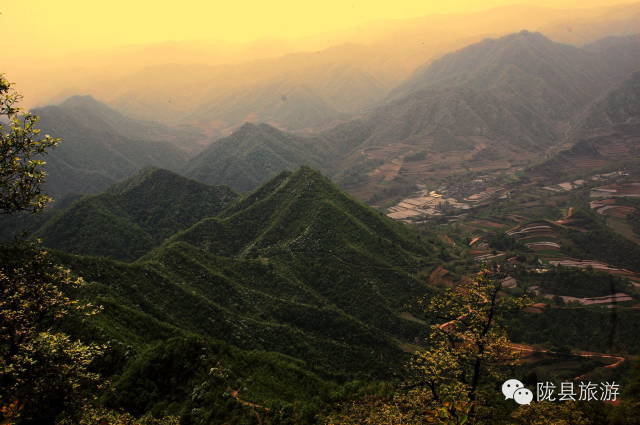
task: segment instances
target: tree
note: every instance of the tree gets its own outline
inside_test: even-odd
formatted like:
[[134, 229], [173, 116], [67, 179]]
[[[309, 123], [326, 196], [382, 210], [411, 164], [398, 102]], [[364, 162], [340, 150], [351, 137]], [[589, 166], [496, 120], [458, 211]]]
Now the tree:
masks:
[[456, 425], [479, 423], [499, 423], [508, 417], [508, 411], [503, 412], [493, 403], [486, 403], [490, 399], [496, 399], [498, 385], [504, 378], [504, 372], [517, 358], [515, 351], [509, 342], [503, 323], [508, 314], [523, 308], [527, 302], [526, 298], [500, 297], [501, 286], [500, 279], [485, 270], [474, 278], [462, 281], [455, 287], [423, 302], [427, 314], [434, 322], [428, 337], [428, 348], [415, 354], [409, 365], [411, 376], [394, 397], [381, 400], [367, 400], [347, 406], [345, 411], [328, 417], [324, 423], [332, 425], [368, 424], [387, 425], [415, 425], [429, 423]]
[[84, 344], [55, 329], [56, 324], [74, 311], [93, 315], [98, 310], [89, 305], [84, 305], [66, 296], [63, 292], [82, 284], [82, 278], [73, 277], [70, 271], [54, 263], [47, 252], [40, 249], [35, 243], [23, 242], [0, 247], [0, 365], [0, 406], [12, 406], [13, 414], [18, 413], [22, 421], [36, 421], [40, 423], [53, 418], [65, 408], [76, 406], [85, 399], [82, 390], [93, 386], [98, 379], [97, 375], [89, 371], [89, 367], [95, 356], [101, 352], [104, 347]]
[[[72, 313], [94, 314], [97, 310], [88, 305], [84, 305], [66, 295], [69, 290], [80, 285], [82, 280], [54, 262], [48, 253], [40, 248], [37, 242], [18, 242], [0, 247], [0, 423], [52, 423], [59, 413], [85, 402], [89, 395], [82, 390], [94, 386], [99, 377], [88, 369], [95, 356], [102, 351], [102, 347], [84, 344], [59, 331], [59, 323]], [[38, 118], [30, 114], [20, 115], [16, 105], [20, 97], [0, 74], [0, 118], [9, 124], [0, 124], [0, 213], [9, 214], [24, 211], [38, 212], [50, 199], [40, 192], [45, 176], [42, 160], [36, 159], [59, 141], [48, 136], [38, 138], [39, 130], [34, 126]]]
[[49, 197], [41, 193], [41, 185], [45, 180], [46, 174], [43, 168], [45, 162], [39, 158], [58, 143], [60, 139], [55, 139], [48, 135], [39, 136], [40, 130], [36, 128], [38, 117], [29, 113], [22, 114], [16, 104], [21, 100], [21, 96], [13, 90], [12, 85], [0, 73], [0, 214], [8, 214], [20, 211], [38, 212], [50, 201]]
[[430, 392], [432, 405], [442, 423], [462, 424], [475, 422], [477, 418], [485, 414], [482, 407], [484, 399], [495, 395], [495, 387], [489, 384], [503, 378], [503, 372], [517, 358], [507, 336], [503, 321], [507, 314], [523, 308], [526, 302], [526, 298], [500, 297], [501, 281], [484, 270], [473, 279], [464, 281], [452, 289], [447, 289], [444, 293], [425, 301], [426, 312], [435, 322], [428, 337], [428, 349], [416, 353], [411, 363], [413, 375], [413, 387], [424, 387]]

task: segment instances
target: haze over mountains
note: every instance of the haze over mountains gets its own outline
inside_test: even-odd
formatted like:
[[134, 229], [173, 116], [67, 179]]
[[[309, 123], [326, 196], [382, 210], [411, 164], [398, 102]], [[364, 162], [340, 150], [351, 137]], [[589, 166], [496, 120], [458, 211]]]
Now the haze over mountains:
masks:
[[[640, 44], [634, 43], [635, 37], [606, 39], [609, 49], [599, 48], [597, 44], [584, 49], [551, 41], [542, 34], [524, 31], [497, 39], [489, 39], [449, 54], [415, 72], [413, 76], [392, 92], [386, 103], [362, 117], [311, 137], [291, 137], [275, 130], [271, 132], [289, 152], [296, 146], [301, 150], [297, 155], [289, 155], [288, 161], [275, 161], [263, 152], [273, 141], [260, 145], [261, 155], [240, 156], [238, 148], [261, 139], [257, 134], [246, 131], [249, 127], [242, 128], [219, 146], [215, 143], [210, 147], [211, 157], [202, 156], [198, 161], [211, 164], [226, 164], [211, 167], [210, 178], [203, 174], [206, 167], [199, 166], [200, 174], [191, 176], [207, 182], [234, 184], [218, 175], [224, 170], [233, 169], [237, 179], [249, 179], [240, 175], [254, 173], [250, 180], [261, 182], [254, 172], [265, 168], [262, 162], [277, 164], [276, 168], [309, 163], [331, 173], [340, 182], [365, 198], [375, 192], [375, 185], [406, 177], [410, 184], [431, 175], [446, 163], [450, 172], [470, 161], [516, 161], [541, 157], [547, 150], [572, 141], [565, 129], [596, 99], [640, 67]], [[227, 145], [235, 147], [226, 154], [221, 148]], [[274, 169], [264, 171], [266, 177], [274, 173]]]
[[[512, 6], [465, 14], [435, 15], [417, 19], [383, 22], [360, 26], [347, 31], [283, 43], [276, 47], [264, 42], [238, 49], [238, 53], [232, 54], [229, 47], [194, 43], [177, 43], [154, 46], [132, 47], [115, 52], [94, 52], [63, 58], [56, 67], [48, 60], [47, 80], [38, 79], [38, 63], [28, 63], [21, 69], [7, 69], [27, 91], [37, 89], [39, 97], [48, 91], [43, 85], [54, 86], [48, 97], [30, 101], [31, 94], [26, 92], [28, 104], [58, 101], [72, 94], [90, 94], [133, 117], [173, 123], [195, 123], [212, 131], [221, 131], [223, 135], [246, 120], [265, 121], [284, 129], [297, 130], [322, 126], [328, 118], [339, 119], [340, 115], [331, 114], [317, 119], [295, 120], [288, 114], [264, 113], [265, 96], [270, 106], [289, 93], [307, 93], [308, 110], [316, 109], [320, 100], [333, 111], [352, 113], [369, 107], [409, 76], [415, 68], [448, 52], [489, 36], [497, 37], [526, 28], [540, 31], [554, 40], [579, 45], [586, 44], [607, 36], [640, 33], [638, 19], [640, 8], [637, 3], [599, 8], [568, 10], [526, 6]], [[228, 105], [229, 99], [234, 99], [234, 105]]]
[[[125, 49], [104, 71], [79, 73], [49, 94], [62, 102], [32, 109], [43, 132], [64, 140], [45, 156], [47, 177], [43, 192], [56, 199], [39, 214], [15, 213], [1, 218], [0, 243], [36, 238], [53, 261], [86, 281], [86, 285], [67, 290], [70, 297], [104, 307], [102, 313], [70, 318], [59, 327], [76, 339], [109, 347], [94, 366], [110, 383], [90, 394], [97, 406], [141, 417], [171, 415], [184, 424], [343, 425], [322, 416], [360, 405], [367, 416], [381, 401], [410, 412], [416, 370], [425, 377], [456, 376], [477, 353], [523, 349], [513, 375], [539, 379], [623, 379], [638, 356], [640, 295], [640, 4], [568, 11], [518, 5], [484, 12], [386, 22], [307, 41], [307, 50], [285, 45], [242, 61], [222, 48], [218, 57], [204, 46], [191, 50], [179, 43], [150, 50]], [[477, 401], [497, 401], [487, 411], [507, 424], [520, 407], [502, 400], [492, 373], [482, 371]], [[470, 299], [461, 306], [446, 301], [424, 311], [432, 296], [470, 282], [479, 272], [494, 285], [491, 300], [472, 289], [460, 294]], [[477, 315], [506, 328], [508, 341], [482, 330], [476, 350], [467, 350], [468, 335], [449, 330], [450, 325], [473, 334]], [[497, 313], [497, 303], [524, 295], [536, 302], [526, 308]], [[441, 346], [410, 371], [402, 370], [410, 354]], [[621, 405], [587, 407], [595, 425]], [[2, 244], [0, 257], [10, 274], [16, 261]], [[382, 423], [357, 417], [345, 423]], [[416, 397], [438, 398], [427, 390]]]
[[[449, 174], [462, 170], [469, 164], [498, 168], [534, 160], [577, 140], [576, 129], [586, 125], [576, 123], [595, 113], [592, 103], [640, 69], [640, 46], [637, 36], [609, 37], [581, 48], [555, 42], [539, 33], [523, 31], [495, 39], [486, 39], [450, 53], [419, 68], [405, 81], [384, 97], [382, 86], [356, 69], [337, 69], [328, 77], [334, 83], [318, 78], [316, 86], [324, 84], [323, 94], [334, 93], [331, 105], [304, 85], [277, 84], [280, 96], [274, 98], [272, 90], [255, 87], [240, 94], [236, 92], [220, 93], [221, 104], [213, 103], [199, 110], [200, 120], [224, 114], [234, 122], [251, 121], [268, 123], [243, 125], [227, 137], [216, 139], [217, 130], [207, 136], [193, 127], [175, 128], [125, 117], [89, 97], [74, 97], [58, 105], [35, 110], [42, 118], [43, 130], [64, 137], [65, 143], [50, 155], [50, 189], [56, 196], [71, 193], [95, 193], [149, 165], [171, 169], [207, 184], [225, 184], [239, 191], [253, 190], [281, 171], [308, 165], [320, 169], [362, 199], [384, 198], [385, 185], [403, 186], [405, 191], [421, 181], [440, 176], [445, 168]], [[371, 110], [354, 117], [335, 108], [350, 92], [344, 88], [353, 86], [371, 96], [361, 100]], [[272, 127], [282, 123], [281, 117], [297, 124], [298, 135]], [[245, 102], [247, 95], [260, 102]], [[204, 142], [210, 145], [198, 154]], [[352, 104], [343, 110], [359, 109]]]
[[185, 163], [190, 151], [197, 149], [201, 135], [197, 130], [171, 128], [155, 123], [130, 119], [88, 96], [75, 96], [58, 105], [53, 105], [34, 109], [33, 112], [39, 116], [42, 131], [64, 139], [62, 144], [46, 156], [49, 177], [45, 189], [55, 197], [60, 197], [72, 193], [96, 193], [102, 191], [115, 182], [132, 175], [142, 168], [150, 165], [177, 170]]
[[561, 151], [555, 156], [532, 170], [534, 174], [550, 176], [560, 175], [615, 165], [621, 165], [627, 162], [635, 160], [640, 152], [640, 72], [635, 72], [626, 80], [596, 100], [581, 114], [573, 121], [569, 136], [569, 140], [575, 143], [568, 149]]

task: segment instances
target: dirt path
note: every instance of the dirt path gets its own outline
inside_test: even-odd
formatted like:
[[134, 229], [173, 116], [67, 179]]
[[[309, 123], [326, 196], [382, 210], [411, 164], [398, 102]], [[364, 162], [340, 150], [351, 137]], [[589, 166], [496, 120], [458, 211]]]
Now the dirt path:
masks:
[[[531, 352], [532, 353], [540, 353], [554, 355], [588, 358], [611, 359], [616, 361], [604, 366], [599, 366], [599, 367], [612, 369], [618, 367], [623, 364], [626, 360], [624, 356], [611, 354], [582, 351], [575, 353], [560, 353], [544, 349], [538, 349], [532, 346], [528, 345], [512, 343], [508, 345], [515, 350]], [[574, 380], [584, 379], [589, 374], [585, 374], [574, 377]]]
[[[626, 360], [624, 356], [612, 354], [583, 351], [575, 353], [560, 353], [545, 349], [539, 349], [529, 345], [513, 343], [509, 343], [508, 347], [516, 351], [545, 354], [560, 356], [565, 356], [587, 358], [612, 359], [613, 362], [604, 366], [597, 366], [611, 369], [616, 368], [623, 364]], [[444, 323], [438, 325], [438, 328], [446, 332], [449, 327], [454, 323], [467, 317], [470, 313], [466, 313], [456, 318]], [[574, 380], [584, 379], [589, 374], [583, 374], [574, 378]]]
[[239, 390], [235, 390], [231, 392], [231, 397], [233, 398], [241, 404], [256, 409], [258, 409], [266, 411], [270, 411], [270, 409], [261, 405], [248, 401], [241, 399], [239, 395]]

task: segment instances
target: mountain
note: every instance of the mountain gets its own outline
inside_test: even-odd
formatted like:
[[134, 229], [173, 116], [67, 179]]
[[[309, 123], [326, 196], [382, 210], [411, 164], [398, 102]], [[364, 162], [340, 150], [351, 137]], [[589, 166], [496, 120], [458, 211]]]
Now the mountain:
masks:
[[617, 131], [624, 131], [625, 128], [631, 128], [636, 127], [640, 122], [640, 65], [639, 71], [634, 73], [618, 87], [612, 90], [591, 105], [583, 116], [578, 119], [574, 129], [574, 137], [585, 137], [591, 135], [607, 134]]
[[408, 80], [393, 91], [384, 103], [361, 116], [310, 136], [300, 136], [260, 125], [245, 126], [227, 138], [217, 141], [185, 167], [185, 175], [207, 183], [228, 185], [239, 191], [251, 190], [282, 170], [308, 164], [322, 170], [359, 198], [378, 201], [415, 189], [415, 184], [442, 178], [447, 174], [464, 172], [471, 167], [488, 171], [526, 165], [567, 142], [567, 131], [571, 123], [590, 106], [592, 102], [634, 70], [640, 68], [640, 44], [634, 43], [635, 37], [612, 37], [581, 48], [555, 42], [538, 33], [522, 31], [495, 39], [487, 39], [446, 55], [420, 68]]
[[[115, 79], [109, 77], [98, 87], [91, 83], [74, 90], [90, 93], [134, 117], [158, 120], [173, 124], [195, 125], [206, 130], [210, 134], [226, 135], [245, 121], [262, 121], [284, 129], [306, 131], [327, 126], [382, 99], [391, 85], [387, 73], [374, 72], [371, 57], [376, 52], [364, 46], [352, 44], [342, 44], [324, 50], [295, 53], [275, 58], [256, 60], [230, 65], [206, 65], [207, 56], [188, 65], [171, 62], [149, 66]], [[394, 69], [388, 63], [387, 68]]]
[[[179, 133], [159, 135], [153, 131], [148, 123], [137, 123], [124, 117], [115, 111], [89, 97], [73, 97], [58, 105], [48, 106], [31, 110], [34, 114], [40, 117], [39, 126], [43, 132], [63, 139], [59, 146], [46, 155], [48, 177], [44, 192], [58, 198], [71, 193], [94, 193], [102, 191], [115, 182], [132, 175], [141, 168], [151, 165], [172, 169], [178, 168], [186, 161], [187, 153], [166, 141], [172, 137], [178, 137]], [[162, 140], [152, 140], [156, 135]], [[162, 126], [157, 131], [162, 133]]]
[[[596, 58], [579, 48], [554, 42], [539, 33], [524, 31], [496, 39], [488, 39], [445, 56], [423, 68], [417, 70], [414, 75], [391, 93], [394, 99], [425, 89], [456, 87], [462, 87], [475, 90], [500, 91], [520, 99], [538, 114], [544, 113], [550, 116], [561, 114], [558, 118], [565, 118], [578, 108], [586, 103], [601, 90], [606, 87], [601, 66]], [[545, 106], [552, 110], [543, 110]]]
[[[638, 28], [635, 34], [626, 36], [606, 37], [584, 46], [582, 49], [597, 56], [605, 68], [607, 73], [617, 85], [628, 79], [631, 73], [640, 70], [640, 28]], [[640, 6], [638, 13], [640, 17]]]
[[[336, 383], [356, 378], [390, 377], [393, 369], [404, 361], [402, 349], [424, 333], [422, 324], [404, 318], [413, 301], [432, 290], [417, 278], [419, 272], [432, 269], [436, 257], [448, 254], [435, 237], [419, 237], [407, 227], [352, 199], [320, 174], [306, 167], [295, 171], [280, 174], [254, 192], [239, 199], [219, 213], [184, 228], [132, 264], [105, 258], [56, 253], [61, 262], [90, 282], [79, 294], [82, 298], [105, 307], [103, 313], [76, 326], [77, 331], [121, 349], [123, 358], [116, 360], [118, 376], [112, 402], [115, 407], [125, 407], [143, 412], [154, 408], [156, 413], [178, 406], [188, 406], [190, 411], [214, 412], [217, 402], [197, 397], [174, 397], [174, 389], [193, 395], [197, 387], [225, 390], [236, 385], [252, 402], [271, 407], [279, 400], [307, 400], [327, 397], [324, 391]], [[212, 374], [211, 367], [245, 367], [227, 371], [228, 379], [237, 379], [256, 369], [242, 362], [246, 358], [270, 371], [241, 383], [231, 383]], [[109, 190], [105, 195], [127, 193], [135, 183], [129, 182]], [[152, 391], [160, 382], [173, 382], [171, 391]], [[165, 177], [166, 172], [155, 171], [145, 178], [151, 182]], [[205, 365], [209, 365], [197, 380], [192, 376]], [[163, 365], [163, 373], [146, 373], [154, 368]], [[277, 376], [279, 380], [268, 383], [267, 375]], [[298, 388], [299, 394], [278, 387]], [[229, 360], [229, 352], [238, 360]], [[223, 415], [228, 406], [217, 413]], [[167, 208], [155, 208], [159, 213]]]
[[208, 184], [223, 184], [239, 191], [253, 190], [284, 170], [293, 170], [305, 164], [323, 169], [330, 152], [320, 138], [300, 136], [281, 131], [269, 125], [245, 123], [231, 135], [213, 142], [209, 147], [187, 163], [183, 170], [183, 174], [189, 177]]
[[199, 149], [200, 143], [204, 136], [197, 128], [185, 127], [176, 128], [167, 126], [159, 122], [134, 119], [123, 114], [96, 100], [91, 96], [87, 95], [81, 96], [72, 96], [61, 102], [58, 106], [74, 117], [78, 122], [87, 127], [91, 127], [105, 132], [114, 133], [132, 140], [159, 142], [168, 142], [185, 151], [189, 152]]
[[637, 160], [640, 150], [640, 72], [636, 72], [627, 80], [595, 101], [579, 116], [574, 120], [569, 134], [574, 144], [568, 149], [562, 151], [543, 163], [530, 170], [532, 174], [550, 177], [558, 177], [564, 175], [568, 172], [578, 173], [605, 167], [618, 167], [627, 162]]
[[108, 256], [115, 259], [132, 261], [161, 243], [163, 239], [205, 217], [216, 215], [238, 196], [227, 187], [204, 185], [162, 169], [146, 168], [134, 176], [109, 188], [106, 192], [98, 195], [85, 196], [68, 206], [59, 207], [54, 215], [31, 231], [41, 238], [46, 246], [77, 254]]
[[[567, 142], [567, 128], [596, 99], [620, 81], [621, 77], [640, 67], [640, 53], [630, 37], [620, 37], [581, 48], [555, 42], [538, 33], [522, 31], [495, 39], [487, 39], [446, 55], [420, 68], [404, 83], [392, 91], [385, 103], [362, 117], [322, 134], [330, 145], [349, 145], [351, 150], [342, 156], [341, 171], [332, 176], [346, 189], [364, 199], [384, 200], [389, 194], [400, 193], [401, 189], [477, 169], [490, 171], [522, 166], [543, 157], [545, 153]], [[619, 59], [609, 51], [623, 53]]]
[[[344, 194], [328, 180], [309, 168], [304, 167], [294, 173], [281, 174], [251, 194], [229, 207], [218, 217], [206, 219], [173, 237], [173, 241], [184, 242], [219, 255], [247, 258], [271, 258], [275, 263], [284, 262], [303, 279], [314, 281], [314, 290], [333, 298], [336, 305], [349, 306], [350, 311], [370, 311], [373, 306], [386, 310], [394, 304], [397, 309], [413, 294], [422, 290], [403, 272], [392, 278], [394, 274], [404, 269], [412, 270], [418, 267], [417, 258], [429, 255], [403, 226], [399, 226]], [[386, 327], [374, 314], [360, 319]], [[350, 276], [354, 267], [359, 269], [360, 278], [354, 281]]]
[[247, 121], [271, 123], [277, 126], [285, 127], [290, 130], [301, 130], [331, 125], [344, 116], [334, 109], [309, 87], [305, 85], [291, 84], [285, 80], [261, 86], [252, 86], [239, 90], [221, 98], [208, 101], [198, 107], [196, 112], [189, 116], [186, 120], [200, 122], [222, 122], [231, 127], [239, 123]]

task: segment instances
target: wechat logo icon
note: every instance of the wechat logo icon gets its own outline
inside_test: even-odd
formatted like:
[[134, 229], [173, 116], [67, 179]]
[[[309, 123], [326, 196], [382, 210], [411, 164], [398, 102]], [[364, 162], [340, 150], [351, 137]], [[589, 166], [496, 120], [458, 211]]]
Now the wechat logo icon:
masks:
[[533, 393], [529, 389], [525, 388], [523, 383], [516, 379], [509, 379], [502, 384], [502, 392], [506, 399], [512, 399], [520, 405], [529, 405], [533, 399]]

